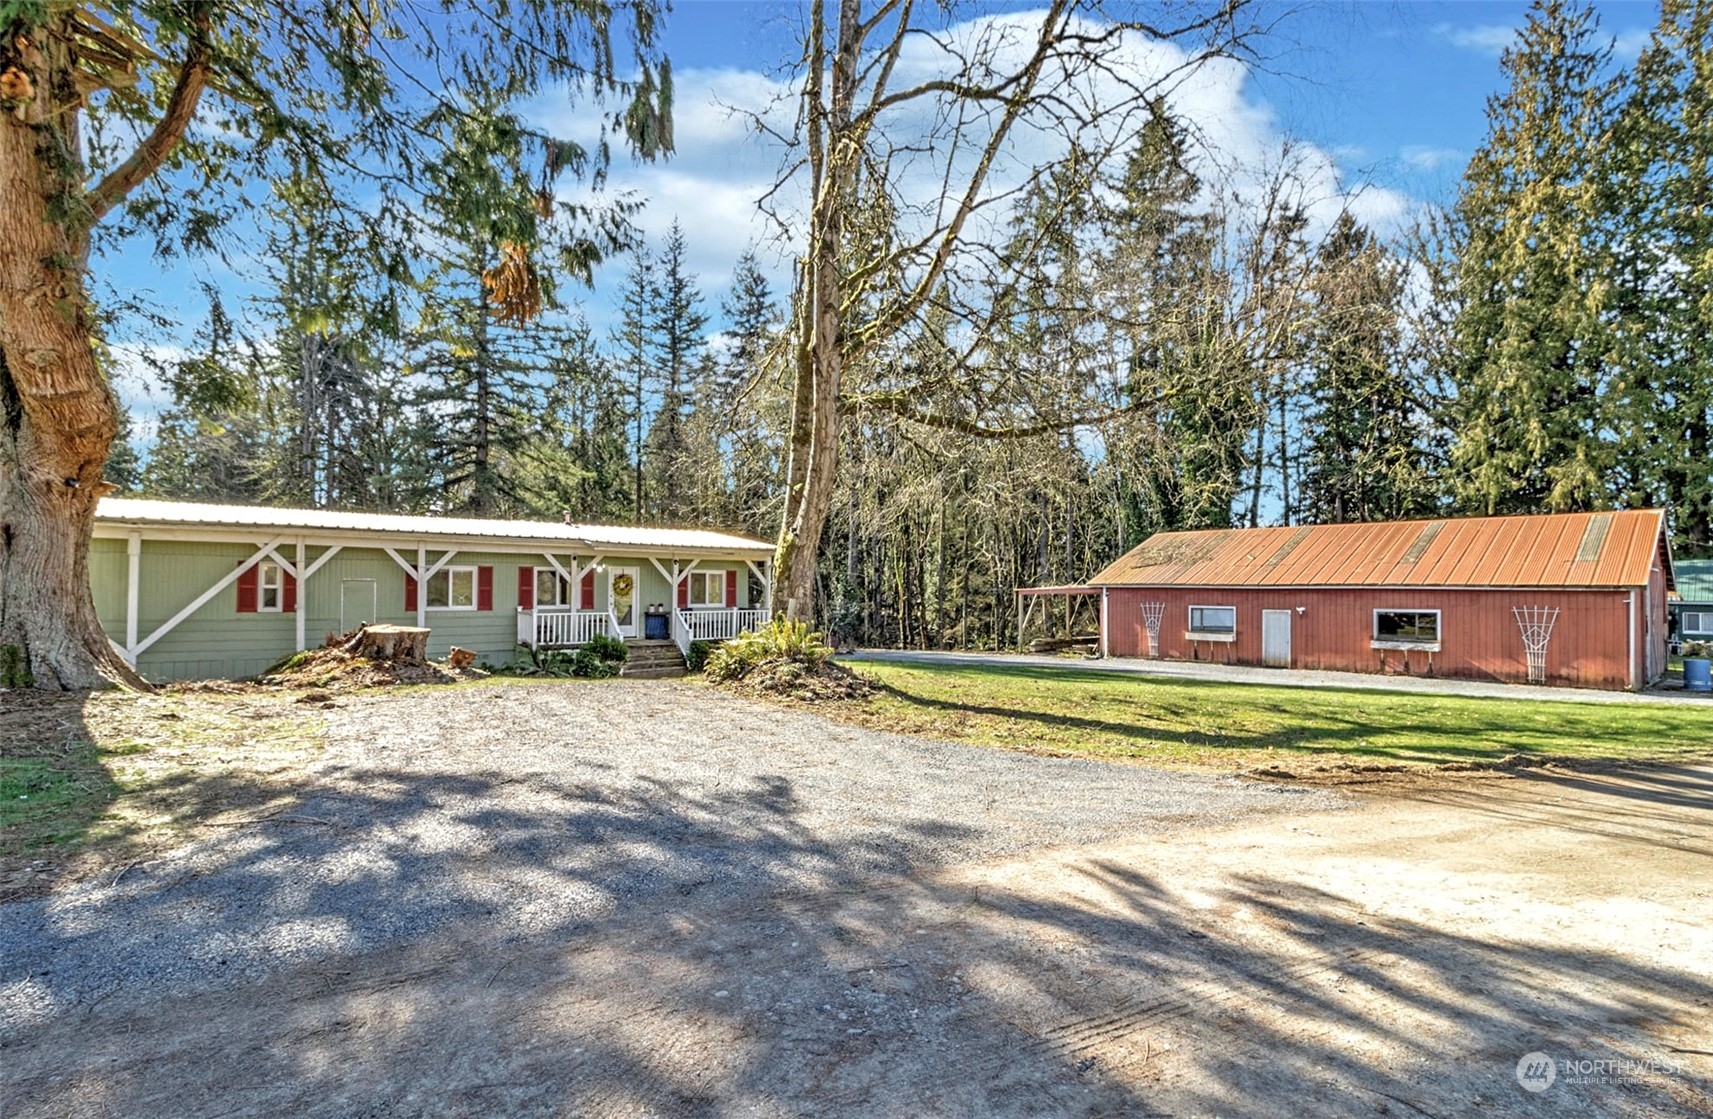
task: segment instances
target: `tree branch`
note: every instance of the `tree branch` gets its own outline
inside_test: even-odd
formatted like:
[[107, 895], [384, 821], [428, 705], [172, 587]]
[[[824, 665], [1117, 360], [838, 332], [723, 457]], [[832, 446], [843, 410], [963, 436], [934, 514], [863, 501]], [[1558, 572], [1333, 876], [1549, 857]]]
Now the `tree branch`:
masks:
[[94, 223], [100, 219], [161, 167], [185, 133], [194, 115], [202, 92], [208, 81], [213, 66], [207, 38], [209, 16], [205, 6], [195, 20], [185, 56], [164, 113], [149, 134], [121, 164], [114, 168], [86, 195]]

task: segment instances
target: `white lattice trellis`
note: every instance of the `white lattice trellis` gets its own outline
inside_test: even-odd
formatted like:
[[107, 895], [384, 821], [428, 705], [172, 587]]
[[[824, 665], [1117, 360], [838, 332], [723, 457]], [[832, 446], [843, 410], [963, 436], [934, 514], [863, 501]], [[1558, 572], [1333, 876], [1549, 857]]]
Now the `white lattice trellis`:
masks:
[[1143, 619], [1148, 636], [1149, 656], [1155, 658], [1159, 657], [1159, 634], [1165, 603], [1151, 602], [1142, 604]]
[[1545, 669], [1546, 652], [1555, 621], [1560, 612], [1558, 607], [1518, 606], [1513, 608], [1513, 613], [1522, 636], [1527, 655], [1528, 675], [1530, 683], [1544, 683], [1546, 678]]

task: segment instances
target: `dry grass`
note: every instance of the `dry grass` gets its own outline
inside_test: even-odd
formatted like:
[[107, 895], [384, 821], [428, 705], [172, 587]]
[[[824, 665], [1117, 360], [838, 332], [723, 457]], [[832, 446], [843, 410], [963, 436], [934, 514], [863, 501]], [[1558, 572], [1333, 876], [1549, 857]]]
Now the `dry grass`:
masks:
[[305, 697], [275, 694], [129, 694], [114, 692], [65, 695], [0, 691], [0, 899], [39, 888], [50, 878], [76, 877], [147, 858], [206, 829], [239, 825], [288, 806], [302, 783], [305, 769], [323, 750], [324, 723], [319, 711], [300, 702]]

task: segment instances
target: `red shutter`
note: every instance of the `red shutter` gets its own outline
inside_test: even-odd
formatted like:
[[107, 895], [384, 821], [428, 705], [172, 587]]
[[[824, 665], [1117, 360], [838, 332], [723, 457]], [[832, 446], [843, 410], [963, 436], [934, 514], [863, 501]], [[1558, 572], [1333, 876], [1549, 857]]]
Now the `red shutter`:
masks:
[[252, 563], [240, 572], [237, 579], [237, 597], [236, 610], [240, 613], [255, 613], [258, 609], [258, 580], [259, 576], [257, 564]]
[[732, 609], [738, 605], [737, 593], [738, 579], [738, 574], [736, 570], [728, 570], [726, 573], [724, 606]]
[[592, 569], [583, 576], [581, 587], [581, 610], [594, 610], [595, 602], [595, 575]]
[[687, 609], [689, 605], [689, 599], [688, 576], [681, 576], [677, 586], [678, 588], [677, 599], [679, 609]]
[[478, 566], [477, 571], [477, 610], [482, 611], [493, 611], [493, 594], [494, 568], [490, 566]]
[[408, 572], [405, 576], [405, 596], [404, 609], [406, 613], [415, 614], [418, 609], [418, 580]]
[[294, 613], [297, 605], [297, 581], [290, 573], [282, 571], [282, 613]]
[[520, 609], [529, 610], [534, 609], [534, 567], [523, 566], [518, 568], [518, 583], [517, 604]]

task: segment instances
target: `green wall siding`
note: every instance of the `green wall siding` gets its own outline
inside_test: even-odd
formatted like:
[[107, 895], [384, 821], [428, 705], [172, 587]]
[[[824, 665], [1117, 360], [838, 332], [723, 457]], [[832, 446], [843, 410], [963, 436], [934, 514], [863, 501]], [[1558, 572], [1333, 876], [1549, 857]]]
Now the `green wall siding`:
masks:
[[[236, 584], [229, 585], [142, 654], [137, 668], [151, 681], [254, 676], [296, 649], [296, 615], [283, 613], [238, 613]], [[405, 610], [405, 573], [382, 549], [345, 547], [299, 587], [297, 607], [304, 612], [306, 645], [318, 648], [328, 636], [370, 621], [415, 625], [417, 614]], [[145, 540], [140, 561], [138, 637], [142, 640], [255, 552], [253, 545]], [[492, 611], [427, 610], [430, 656], [442, 659], [453, 644], [474, 650], [480, 660], [499, 665], [512, 659], [516, 649], [518, 568], [548, 566], [540, 555], [459, 551], [448, 566], [493, 566], [494, 572]], [[93, 540], [90, 559], [92, 590], [98, 615], [109, 636], [122, 646], [125, 636], [126, 540]], [[635, 566], [639, 577], [638, 606], [671, 601], [668, 581], [649, 561], [607, 557], [606, 566]], [[700, 563], [698, 570], [737, 570], [740, 604], [749, 603], [747, 570], [741, 562]], [[597, 574], [597, 609], [607, 607], [607, 572]], [[324, 549], [311, 546], [305, 553], [312, 564]], [[414, 548], [398, 548], [408, 561], [414, 559]], [[570, 569], [570, 556], [558, 555], [561, 566]], [[294, 550], [287, 545], [280, 554], [292, 560]]]

